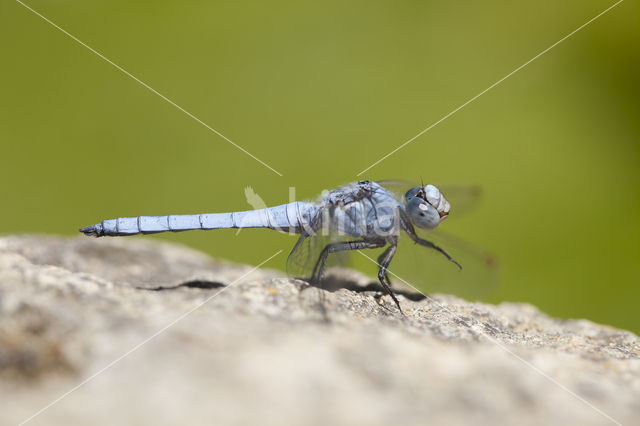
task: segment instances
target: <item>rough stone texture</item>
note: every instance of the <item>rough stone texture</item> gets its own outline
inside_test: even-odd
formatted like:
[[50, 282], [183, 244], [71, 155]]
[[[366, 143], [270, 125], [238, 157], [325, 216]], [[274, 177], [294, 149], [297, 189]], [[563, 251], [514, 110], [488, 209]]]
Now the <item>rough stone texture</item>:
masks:
[[0, 422], [7, 425], [22, 422], [88, 378], [96, 376], [30, 420], [29, 424], [133, 424], [137, 425], [204, 424], [611, 424], [613, 419], [629, 425], [640, 421], [640, 340], [635, 334], [583, 320], [566, 321], [549, 318], [530, 305], [505, 303], [495, 306], [439, 295], [417, 301], [399, 296], [406, 316], [400, 315], [389, 298], [363, 289], [371, 280], [353, 272], [333, 277], [333, 283], [356, 290], [322, 291], [273, 271], [214, 261], [202, 254], [180, 246], [155, 243], [143, 238], [111, 239], [32, 237], [0, 237]]

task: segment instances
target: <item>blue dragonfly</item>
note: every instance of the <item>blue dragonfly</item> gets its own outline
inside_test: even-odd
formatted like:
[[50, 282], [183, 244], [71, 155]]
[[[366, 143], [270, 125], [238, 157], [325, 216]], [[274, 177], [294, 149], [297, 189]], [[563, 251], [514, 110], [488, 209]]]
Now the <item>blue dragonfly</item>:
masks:
[[413, 186], [402, 181], [358, 181], [324, 193], [314, 202], [297, 201], [269, 208], [238, 212], [184, 215], [120, 217], [82, 228], [79, 231], [89, 236], [122, 236], [193, 230], [206, 230], [230, 228], [266, 228], [300, 235], [287, 260], [287, 270], [290, 274], [316, 284], [320, 283], [329, 254], [356, 250], [385, 248], [378, 258], [378, 279], [383, 289], [393, 300], [401, 312], [400, 304], [392, 289], [387, 270], [397, 251], [400, 235], [407, 235], [414, 243], [437, 252], [461, 269], [461, 265], [439, 245], [419, 235], [420, 230], [434, 230], [449, 216], [451, 209], [450, 203], [434, 184]]

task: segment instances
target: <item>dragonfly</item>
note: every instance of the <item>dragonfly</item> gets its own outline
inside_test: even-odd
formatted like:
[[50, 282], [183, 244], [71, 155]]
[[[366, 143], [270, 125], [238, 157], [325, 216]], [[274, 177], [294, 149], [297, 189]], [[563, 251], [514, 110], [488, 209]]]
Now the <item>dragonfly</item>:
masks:
[[122, 217], [107, 220], [78, 230], [88, 236], [123, 236], [194, 230], [207, 230], [231, 228], [266, 228], [300, 235], [287, 260], [287, 272], [315, 285], [321, 281], [330, 254], [359, 250], [385, 248], [377, 259], [378, 269], [377, 277], [385, 292], [391, 297], [398, 309], [402, 311], [389, 277], [388, 268], [396, 254], [400, 235], [407, 235], [414, 243], [437, 252], [461, 270], [461, 265], [445, 249], [418, 234], [420, 230], [433, 230], [449, 217], [452, 208], [444, 194], [433, 184], [413, 186], [402, 181], [377, 181], [361, 180], [324, 193], [315, 201], [296, 201], [273, 207], [246, 211], [185, 215]]

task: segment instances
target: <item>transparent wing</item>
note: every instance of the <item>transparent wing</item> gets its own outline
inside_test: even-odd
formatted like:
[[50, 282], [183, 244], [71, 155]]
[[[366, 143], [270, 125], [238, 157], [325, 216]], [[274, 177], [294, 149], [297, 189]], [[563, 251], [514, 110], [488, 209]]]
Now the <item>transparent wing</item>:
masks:
[[[452, 216], [455, 218], [458, 213], [467, 213], [475, 208], [480, 204], [482, 193], [481, 188], [476, 185], [449, 185], [445, 184], [441, 185], [436, 183], [435, 184], [444, 195], [451, 205]], [[412, 188], [420, 185], [419, 183], [401, 180], [385, 180], [377, 182], [388, 191], [396, 196], [397, 200], [402, 200], [406, 192]]]
[[[309, 228], [316, 233], [312, 235], [302, 234], [297, 241], [288, 258], [286, 267], [288, 275], [294, 278], [309, 280], [312, 276], [315, 267], [322, 252], [327, 245], [341, 241], [345, 241], [354, 238], [339, 234], [335, 228], [329, 224], [324, 223], [329, 216], [322, 210], [320, 210], [310, 222]], [[329, 254], [325, 266], [325, 270], [335, 266], [346, 266], [348, 263], [348, 257], [345, 252]]]
[[[497, 289], [500, 280], [498, 263], [491, 254], [465, 241], [440, 232], [418, 230], [416, 231], [420, 237], [432, 242], [450, 253], [463, 267], [462, 271], [435, 250], [415, 244], [408, 236], [402, 233], [397, 253], [390, 265], [390, 279], [396, 289], [402, 288], [405, 281], [427, 295], [435, 293], [452, 294], [470, 300], [489, 300]], [[354, 240], [354, 237], [346, 236], [335, 231], [331, 224], [322, 223], [330, 218], [325, 209], [320, 209], [311, 222], [311, 230], [322, 230], [312, 235], [302, 235], [294, 247], [287, 261], [287, 272], [291, 276], [308, 280], [312, 276], [314, 268], [324, 248], [329, 244], [341, 241]], [[452, 203], [457, 202], [469, 208], [478, 201], [479, 192], [475, 186], [440, 186]], [[354, 264], [370, 273], [374, 272], [374, 265], [360, 256], [353, 256], [353, 252], [331, 253], [327, 260], [325, 272], [334, 266], [343, 266], [353, 258]], [[407, 190], [415, 186], [415, 183], [400, 181], [382, 181], [381, 185], [402, 199]], [[375, 261], [384, 249], [361, 251], [370, 258]], [[323, 288], [331, 286], [329, 273], [324, 275], [328, 278], [319, 284]], [[372, 278], [372, 284], [378, 279]], [[415, 293], [414, 289], [406, 289]]]
[[461, 270], [454, 264], [446, 259], [443, 255], [432, 249], [416, 244], [406, 235], [401, 236], [397, 253], [390, 266], [390, 271], [398, 276], [391, 276], [392, 283], [402, 285], [402, 279], [426, 294], [440, 293], [451, 294], [469, 300], [477, 300], [490, 301], [498, 289], [500, 281], [500, 269], [496, 258], [492, 254], [465, 241], [441, 232], [416, 230], [419, 236], [437, 245], [446, 251], [462, 266]]

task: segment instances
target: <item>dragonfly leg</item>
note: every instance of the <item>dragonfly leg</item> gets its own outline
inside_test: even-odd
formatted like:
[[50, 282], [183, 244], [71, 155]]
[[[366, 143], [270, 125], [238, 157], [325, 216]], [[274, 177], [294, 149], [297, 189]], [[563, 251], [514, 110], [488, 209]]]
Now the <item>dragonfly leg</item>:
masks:
[[420, 238], [416, 233], [410, 221], [406, 215], [402, 216], [401, 225], [404, 230], [407, 234], [414, 242], [423, 246], [431, 248], [439, 252], [444, 255], [447, 259], [457, 265], [460, 270], [462, 269], [462, 266], [455, 260], [443, 249], [435, 244], [427, 240]]
[[372, 241], [358, 240], [360, 241], [337, 242], [326, 245], [320, 255], [315, 265], [311, 279], [311, 283], [315, 284], [319, 283], [328, 255], [331, 253], [343, 251], [365, 249], [370, 249], [383, 247], [386, 243], [383, 241]]
[[[377, 258], [377, 262], [378, 266], [382, 265], [383, 262], [387, 252], [386, 250]], [[387, 283], [390, 285], [390, 279], [387, 271], [386, 270], [384, 275]]]
[[443, 249], [435, 244], [427, 240], [421, 238], [414, 234], [408, 233], [413, 241], [423, 246], [431, 248], [439, 252], [444, 255], [447, 259], [455, 264], [461, 271], [462, 266], [454, 259]]
[[378, 273], [378, 278], [381, 284], [384, 289], [390, 296], [393, 300], [397, 306], [401, 313], [403, 313], [398, 300], [393, 292], [391, 288], [391, 284], [387, 273], [387, 269], [397, 249], [397, 244], [392, 244], [384, 251], [378, 259], [379, 270]]

